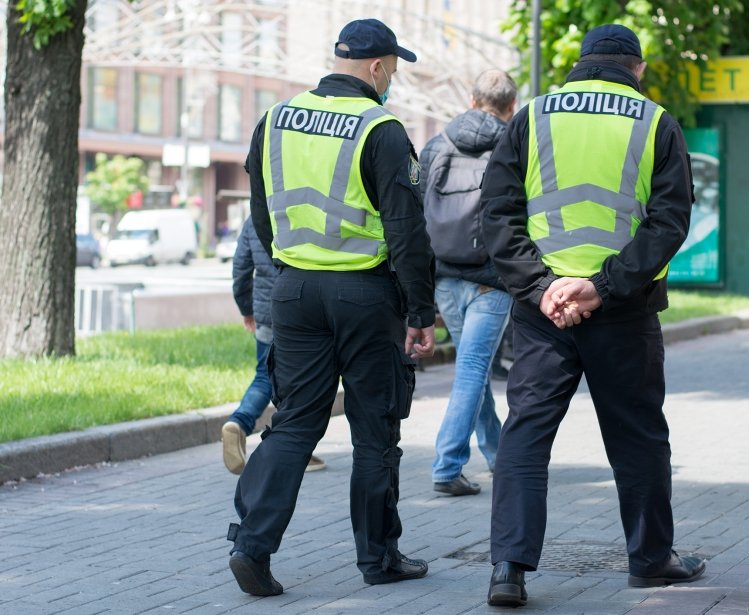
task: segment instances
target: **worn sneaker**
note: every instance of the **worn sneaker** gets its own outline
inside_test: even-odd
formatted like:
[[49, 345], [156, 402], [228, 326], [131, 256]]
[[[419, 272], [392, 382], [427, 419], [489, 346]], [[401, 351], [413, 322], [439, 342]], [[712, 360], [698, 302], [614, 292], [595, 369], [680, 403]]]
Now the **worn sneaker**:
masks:
[[230, 557], [230, 568], [241, 590], [246, 593], [257, 596], [269, 596], [278, 595], [283, 592], [283, 587], [273, 576], [270, 570], [270, 563], [269, 559], [265, 561], [259, 561], [241, 552], [237, 551]]
[[425, 560], [411, 559], [399, 553], [396, 559], [391, 562], [387, 570], [377, 569], [373, 571], [364, 573], [363, 578], [364, 582], [371, 585], [384, 584], [419, 578], [424, 577], [427, 573], [428, 569], [428, 565]]
[[227, 421], [222, 428], [223, 460], [226, 467], [230, 472], [237, 475], [241, 474], [246, 462], [246, 434], [238, 424], [232, 421]]
[[325, 469], [327, 467], [325, 462], [320, 458], [314, 455], [312, 455], [306, 467], [305, 472], [311, 472]]
[[466, 477], [461, 474], [457, 477], [447, 482], [436, 482], [432, 484], [435, 491], [453, 496], [477, 495], [482, 490], [478, 483], [468, 481]]

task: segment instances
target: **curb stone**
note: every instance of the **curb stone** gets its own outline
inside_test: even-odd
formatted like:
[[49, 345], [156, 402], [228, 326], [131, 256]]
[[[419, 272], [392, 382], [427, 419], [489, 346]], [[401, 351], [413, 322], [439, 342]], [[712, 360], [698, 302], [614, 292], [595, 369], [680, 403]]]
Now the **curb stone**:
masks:
[[[0, 444], [0, 483], [30, 478], [43, 474], [50, 474], [79, 466], [110, 462], [117, 462], [149, 456], [220, 441], [222, 425], [236, 408], [236, 402], [204, 409], [175, 414], [95, 427], [81, 431], [42, 436]], [[276, 408], [268, 406], [257, 422], [253, 433], [260, 431], [269, 425]], [[343, 414], [343, 390], [339, 388], [331, 415]]]
[[[237, 404], [224, 405], [177, 414], [91, 428], [86, 430], [38, 437], [0, 444], [0, 484], [57, 472], [83, 465], [129, 460], [219, 441], [223, 424], [235, 408]], [[749, 328], [749, 309], [730, 316], [714, 316], [694, 319], [663, 326], [664, 343], [668, 344], [691, 339], [704, 335], [721, 333], [740, 328]], [[438, 346], [434, 357], [420, 362], [419, 368], [446, 363], [454, 360], [455, 350], [451, 343]], [[254, 432], [262, 430], [269, 424], [274, 408], [270, 405], [258, 421]], [[333, 416], [343, 414], [343, 389], [339, 388], [332, 412]]]

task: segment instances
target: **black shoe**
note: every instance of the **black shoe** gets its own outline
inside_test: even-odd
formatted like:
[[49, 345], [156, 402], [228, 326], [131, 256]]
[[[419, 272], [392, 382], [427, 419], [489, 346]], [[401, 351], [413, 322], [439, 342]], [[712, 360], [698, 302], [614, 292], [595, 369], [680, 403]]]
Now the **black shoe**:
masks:
[[409, 559], [398, 552], [398, 558], [391, 562], [387, 570], [377, 570], [363, 574], [364, 582], [371, 585], [391, 583], [396, 582], [424, 577], [427, 573], [428, 569], [428, 563], [424, 560]]
[[478, 483], [469, 482], [462, 474], [460, 476], [446, 482], [434, 482], [434, 490], [438, 492], [445, 493], [453, 496], [476, 495], [482, 490]]
[[495, 565], [492, 573], [487, 601], [489, 605], [496, 606], [524, 606], [527, 601], [527, 593], [525, 589], [524, 572], [518, 565], [512, 562], [503, 561], [505, 562], [499, 562]]
[[270, 561], [260, 562], [241, 552], [235, 551], [230, 559], [230, 568], [235, 577], [240, 588], [243, 592], [257, 596], [269, 596], [278, 595], [283, 592], [283, 588], [281, 584], [275, 580], [270, 570]]
[[681, 557], [673, 550], [671, 556], [662, 568], [653, 574], [645, 577], [629, 575], [628, 582], [629, 586], [634, 587], [651, 587], [681, 583], [693, 582], [701, 577], [705, 570], [706, 566], [705, 560], [692, 556]]

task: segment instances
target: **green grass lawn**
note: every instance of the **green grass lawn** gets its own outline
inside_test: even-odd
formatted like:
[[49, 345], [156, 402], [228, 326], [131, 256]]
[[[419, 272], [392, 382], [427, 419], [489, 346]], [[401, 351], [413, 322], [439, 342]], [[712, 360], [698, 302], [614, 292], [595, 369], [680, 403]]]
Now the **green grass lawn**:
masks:
[[202, 408], [239, 400], [254, 374], [255, 358], [254, 337], [238, 324], [159, 331], [139, 332], [132, 336], [127, 333], [115, 333], [77, 340], [77, 357], [26, 361], [7, 360], [0, 363], [0, 442], [85, 428], [93, 426]]
[[660, 319], [663, 324], [672, 323], [699, 317], [732, 314], [742, 310], [749, 310], [749, 297], [729, 294], [716, 291], [693, 291], [669, 289], [669, 308], [660, 314]]
[[[255, 358], [254, 337], [237, 324], [172, 330], [109, 334], [78, 340], [76, 358], [0, 361], [0, 442], [87, 428], [94, 426], [197, 409], [239, 400], [254, 374]], [[670, 323], [696, 317], [730, 313], [749, 308], [749, 297], [730, 296], [724, 293], [671, 290], [670, 296], [671, 307], [661, 315], [662, 323]]]

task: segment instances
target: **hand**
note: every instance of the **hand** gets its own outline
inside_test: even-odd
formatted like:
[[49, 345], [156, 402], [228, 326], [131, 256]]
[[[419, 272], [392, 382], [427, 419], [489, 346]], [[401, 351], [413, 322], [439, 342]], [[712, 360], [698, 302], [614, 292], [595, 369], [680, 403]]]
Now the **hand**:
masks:
[[560, 329], [580, 323], [583, 318], [589, 318], [592, 312], [600, 306], [602, 302], [594, 285], [590, 280], [583, 278], [574, 278], [566, 277], [554, 281], [542, 298], [541, 309], [554, 323]]
[[255, 319], [253, 315], [243, 316], [243, 322], [245, 329], [253, 333], [257, 332], [256, 331], [256, 323]]
[[419, 328], [408, 327], [405, 343], [405, 353], [414, 359], [429, 357], [433, 356], [435, 349], [435, 342], [434, 325], [428, 327], [419, 329]]
[[561, 329], [578, 324], [582, 321], [582, 317], [588, 318], [591, 313], [581, 314], [575, 302], [559, 302], [555, 294], [566, 285], [578, 279], [565, 277], [556, 279], [545, 292], [541, 299], [540, 308], [543, 314], [549, 318], [557, 327]]

